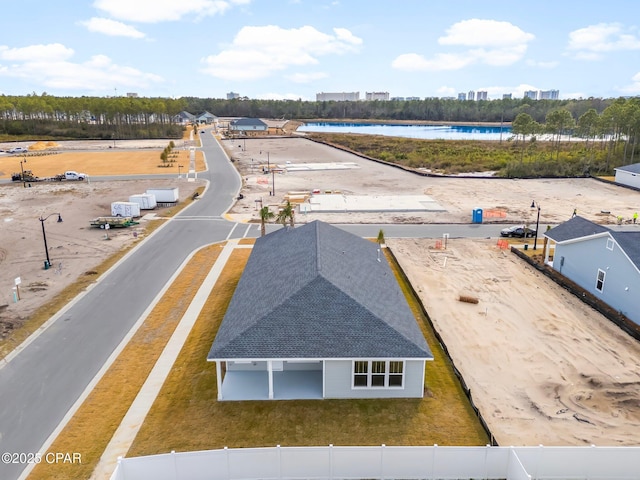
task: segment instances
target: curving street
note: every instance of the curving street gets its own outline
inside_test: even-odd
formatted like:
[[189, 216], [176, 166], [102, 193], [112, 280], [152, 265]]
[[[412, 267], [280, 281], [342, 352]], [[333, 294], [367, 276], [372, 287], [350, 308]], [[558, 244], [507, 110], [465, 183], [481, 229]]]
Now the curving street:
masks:
[[[35, 453], [47, 446], [66, 416], [73, 414], [75, 404], [81, 402], [93, 386], [94, 379], [109, 362], [110, 356], [118, 354], [118, 347], [160, 294], [191, 252], [204, 245], [232, 238], [259, 236], [259, 225], [231, 223], [222, 216], [230, 207], [241, 186], [240, 176], [216, 140], [211, 135], [203, 135], [203, 149], [209, 170], [198, 175], [209, 181], [208, 189], [198, 200], [167, 223], [132, 251], [87, 292], [56, 315], [41, 332], [0, 364], [0, 452]], [[388, 237], [439, 237], [446, 232], [452, 237], [484, 237], [497, 236], [500, 226], [490, 225], [339, 225], [357, 235], [375, 237], [382, 227]], [[0, 468], [0, 478], [10, 480], [19, 478], [27, 464], [2, 464]], [[268, 225], [270, 231], [279, 226]]]

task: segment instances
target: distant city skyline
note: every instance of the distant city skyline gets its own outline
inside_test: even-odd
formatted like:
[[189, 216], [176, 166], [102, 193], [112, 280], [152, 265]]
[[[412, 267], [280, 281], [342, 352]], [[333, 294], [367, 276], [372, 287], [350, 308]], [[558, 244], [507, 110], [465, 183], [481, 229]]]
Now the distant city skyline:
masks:
[[410, 0], [397, 4], [375, 0], [180, 0], [75, 0], [71, 2], [46, 2], [42, 0], [26, 0], [3, 4], [3, 38], [0, 42], [0, 95], [49, 94], [59, 96], [124, 96], [132, 92], [141, 97], [174, 97], [226, 98], [229, 93], [254, 99], [281, 99], [314, 101], [318, 92], [387, 92], [390, 98], [457, 98], [461, 92], [487, 92], [487, 99], [524, 98], [526, 93], [559, 91], [559, 98], [609, 98], [640, 95], [640, 63], [633, 60], [640, 52], [640, 2], [609, 0], [605, 7], [595, 0], [584, 0], [577, 8], [568, 2], [541, 0], [535, 3], [460, 0], [454, 3]]

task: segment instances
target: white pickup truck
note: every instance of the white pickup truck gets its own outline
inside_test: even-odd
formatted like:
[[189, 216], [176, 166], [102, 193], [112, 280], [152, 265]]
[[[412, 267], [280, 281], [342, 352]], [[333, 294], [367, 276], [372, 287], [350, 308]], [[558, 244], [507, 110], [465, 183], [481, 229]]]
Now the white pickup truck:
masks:
[[64, 176], [65, 180], [75, 180], [82, 181], [88, 176], [84, 173], [81, 173], [74, 171], [65, 171]]

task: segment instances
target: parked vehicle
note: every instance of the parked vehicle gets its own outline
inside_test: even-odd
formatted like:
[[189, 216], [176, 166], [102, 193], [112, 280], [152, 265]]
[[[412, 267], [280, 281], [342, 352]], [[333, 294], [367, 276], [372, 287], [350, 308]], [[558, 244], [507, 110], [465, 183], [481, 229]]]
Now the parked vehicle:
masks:
[[18, 172], [12, 173], [11, 177], [12, 181], [20, 181], [35, 182], [40, 181], [40, 179], [34, 175], [32, 171], [30, 170], [25, 170], [22, 172]]
[[499, 234], [503, 237], [518, 237], [520, 238], [535, 237], [537, 233], [536, 230], [522, 225], [518, 226], [514, 226], [503, 229]]
[[12, 154], [24, 153], [28, 152], [28, 148], [20, 147], [14, 147], [10, 149], [9, 150], [8, 152]]
[[86, 177], [87, 176], [85, 173], [81, 173], [74, 171], [66, 171], [64, 175], [65, 179], [68, 180], [72, 180], [83, 181]]

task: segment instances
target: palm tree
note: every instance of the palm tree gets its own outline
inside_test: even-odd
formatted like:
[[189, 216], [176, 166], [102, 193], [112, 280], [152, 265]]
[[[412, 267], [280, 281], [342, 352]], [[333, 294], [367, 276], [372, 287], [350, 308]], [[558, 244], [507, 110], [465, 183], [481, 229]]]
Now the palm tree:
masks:
[[295, 211], [293, 207], [289, 201], [287, 201], [286, 206], [281, 209], [276, 218], [277, 222], [282, 224], [283, 226], [286, 225], [288, 219], [290, 227], [294, 227], [294, 219]]
[[265, 206], [260, 209], [261, 229], [261, 236], [265, 236], [266, 232], [266, 223], [275, 217], [274, 213], [270, 211], [268, 206]]

